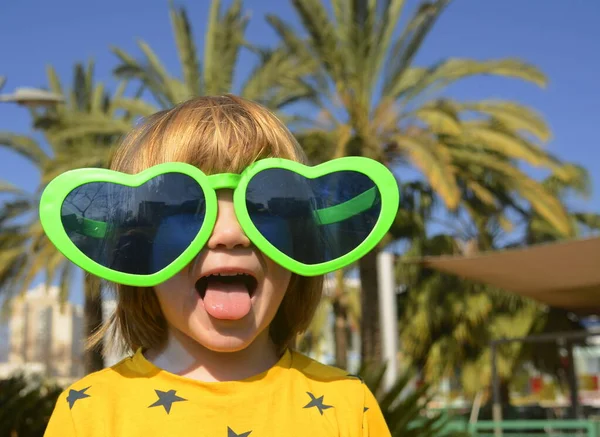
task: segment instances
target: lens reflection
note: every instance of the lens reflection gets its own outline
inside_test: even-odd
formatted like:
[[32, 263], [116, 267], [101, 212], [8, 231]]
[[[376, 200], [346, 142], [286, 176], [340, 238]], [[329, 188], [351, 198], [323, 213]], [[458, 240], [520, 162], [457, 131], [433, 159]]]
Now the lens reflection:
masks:
[[158, 272], [176, 259], [190, 244], [200, 230], [205, 216], [205, 200], [203, 191], [194, 179], [184, 174], [168, 173], [156, 177], [136, 188], [105, 182], [96, 182], [83, 185], [73, 190], [63, 202], [61, 213], [63, 225], [71, 241], [88, 257], [106, 267], [125, 273], [146, 275]]
[[381, 209], [381, 200], [379, 190], [373, 181], [362, 173], [350, 171], [335, 172], [315, 179], [308, 179], [294, 172], [283, 169], [267, 169], [255, 175], [248, 185], [246, 196], [246, 204], [250, 217], [261, 234], [278, 249], [295, 260], [309, 265], [322, 263], [339, 258], [357, 248], [368, 236], [373, 229], [379, 217]]

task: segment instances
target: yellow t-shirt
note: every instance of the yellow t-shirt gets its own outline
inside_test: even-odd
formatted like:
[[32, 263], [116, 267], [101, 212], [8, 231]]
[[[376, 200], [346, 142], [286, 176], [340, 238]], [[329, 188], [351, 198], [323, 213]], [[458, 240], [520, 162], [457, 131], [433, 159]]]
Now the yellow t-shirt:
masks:
[[362, 381], [339, 369], [321, 364], [297, 352], [288, 350], [274, 367], [261, 374], [241, 381], [219, 382], [201, 382], [170, 373], [156, 367], [139, 351], [110, 368], [88, 375], [65, 390], [59, 397], [45, 434], [46, 437], [71, 437], [75, 436], [96, 437], [176, 436], [213, 437], [390, 437], [390, 433], [374, 396]]

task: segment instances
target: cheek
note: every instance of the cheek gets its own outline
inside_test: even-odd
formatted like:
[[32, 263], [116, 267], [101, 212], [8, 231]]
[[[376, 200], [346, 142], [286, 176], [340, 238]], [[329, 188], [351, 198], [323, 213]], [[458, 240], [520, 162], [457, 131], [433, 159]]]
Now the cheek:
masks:
[[155, 293], [164, 314], [168, 321], [176, 319], [187, 312], [194, 309], [189, 307], [193, 301], [190, 297], [190, 293], [186, 279], [180, 273], [165, 282], [154, 287]]
[[268, 258], [266, 260], [267, 270], [267, 274], [265, 278], [266, 282], [268, 282], [271, 289], [270, 293], [272, 296], [272, 300], [276, 302], [278, 306], [283, 298], [291, 280], [291, 272]]

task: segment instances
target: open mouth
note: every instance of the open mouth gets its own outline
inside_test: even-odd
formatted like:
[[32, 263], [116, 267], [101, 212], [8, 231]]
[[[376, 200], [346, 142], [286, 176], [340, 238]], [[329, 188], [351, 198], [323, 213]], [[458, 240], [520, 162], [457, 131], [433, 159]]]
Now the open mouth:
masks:
[[243, 285], [247, 290], [250, 297], [252, 297], [257, 287], [258, 282], [256, 278], [250, 274], [244, 273], [229, 272], [227, 273], [217, 273], [204, 276], [197, 280], [195, 284], [195, 287], [201, 298], [204, 299], [208, 288], [218, 288], [224, 286], [228, 286]]

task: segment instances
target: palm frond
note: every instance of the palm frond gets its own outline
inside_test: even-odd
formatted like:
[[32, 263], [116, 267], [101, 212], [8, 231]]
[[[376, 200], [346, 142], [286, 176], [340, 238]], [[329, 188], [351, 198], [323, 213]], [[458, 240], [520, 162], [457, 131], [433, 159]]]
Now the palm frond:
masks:
[[400, 93], [393, 92], [394, 84], [399, 82], [404, 73], [410, 66], [414, 57], [418, 51], [429, 32], [449, 2], [449, 0], [437, 0], [433, 2], [423, 3], [419, 5], [414, 15], [392, 47], [385, 69], [383, 89], [384, 87], [384, 95], [391, 95], [396, 96]]
[[378, 12], [378, 28], [372, 36], [368, 34], [365, 36], [372, 46], [370, 49], [370, 56], [365, 58], [369, 60], [365, 64], [370, 70], [367, 75], [370, 79], [370, 83], [366, 86], [372, 90], [385, 64], [386, 56], [388, 53], [394, 31], [400, 18], [405, 1], [403, 0], [392, 0], [381, 3], [377, 2], [379, 5], [383, 4]]
[[393, 138], [399, 149], [409, 157], [411, 161], [425, 176], [430, 184], [439, 194], [450, 209], [455, 209], [460, 200], [460, 192], [450, 166], [451, 160], [445, 149], [428, 137], [422, 136], [395, 135]]
[[500, 161], [492, 156], [463, 150], [453, 149], [451, 153], [454, 159], [458, 159], [459, 161], [476, 162], [504, 176], [506, 181], [506, 185], [510, 187], [530, 203], [533, 209], [551, 223], [552, 223], [559, 232], [564, 235], [571, 235], [574, 230], [563, 205], [560, 201], [545, 189], [542, 184], [530, 178], [513, 165]]
[[172, 103], [172, 94], [166, 83], [159, 82], [161, 78], [154, 77], [154, 71], [145, 67], [124, 51], [113, 46], [112, 50], [121, 63], [112, 71], [117, 78], [125, 80], [137, 80], [141, 81], [159, 103], [161, 107], [170, 107]]
[[244, 40], [245, 30], [248, 24], [248, 17], [243, 13], [241, 0], [234, 0], [230, 7], [221, 14], [221, 0], [212, 1], [205, 41], [204, 60], [204, 93], [210, 95], [222, 94], [231, 91], [236, 62]]
[[533, 135], [544, 142], [550, 140], [551, 134], [550, 128], [541, 116], [531, 108], [513, 101], [493, 100], [483, 100], [474, 102], [456, 102], [455, 105], [459, 111], [469, 111], [491, 117], [492, 120], [497, 121], [512, 131], [517, 133], [524, 132]]
[[132, 116], [139, 116], [146, 117], [151, 115], [157, 112], [158, 108], [151, 104], [140, 99], [123, 98], [119, 98], [114, 100], [112, 104], [117, 108], [125, 110]]
[[24, 195], [25, 193], [22, 189], [6, 181], [4, 181], [0, 180], [0, 194], [7, 193], [11, 194]]
[[35, 165], [43, 164], [50, 157], [35, 140], [29, 137], [8, 132], [0, 132], [0, 147], [6, 147], [17, 154], [22, 156]]
[[547, 82], [545, 75], [535, 66], [517, 59], [508, 59], [484, 61], [478, 61], [470, 59], [450, 58], [426, 70], [416, 83], [406, 81], [400, 76], [390, 80], [385, 89], [385, 94], [399, 98], [403, 98], [406, 102], [417, 97], [427, 91], [432, 92], [431, 88], [438, 92], [453, 83], [466, 78], [478, 75], [488, 75], [520, 79], [541, 86], [545, 86]]
[[456, 141], [461, 144], [468, 145], [488, 151], [497, 152], [502, 155], [511, 159], [521, 160], [537, 167], [544, 165], [560, 168], [558, 164], [551, 157], [538, 147], [515, 135], [500, 126], [490, 125], [484, 122], [476, 121], [469, 121], [461, 123], [463, 128], [459, 137]]
[[312, 51], [317, 54], [324, 67], [335, 81], [340, 85], [345, 83], [348, 79], [346, 72], [351, 66], [344, 63], [350, 61], [342, 56], [343, 47], [338, 44], [335, 27], [324, 6], [319, 0], [292, 0], [293, 5], [309, 35], [309, 43]]
[[407, 117], [414, 116], [418, 120], [425, 124], [428, 130], [438, 135], [444, 135], [457, 136], [461, 135], [463, 128], [461, 121], [457, 113], [448, 105], [443, 102], [435, 102], [435, 105], [423, 105], [407, 116]]
[[183, 72], [184, 83], [192, 96], [199, 95], [202, 93], [202, 79], [200, 73], [200, 62], [197, 55], [197, 50], [193, 39], [193, 35], [190, 23], [186, 12], [184, 8], [177, 9], [171, 1], [170, 8], [170, 14], [172, 25], [174, 31], [178, 54]]
[[49, 134], [51, 141], [57, 143], [62, 143], [71, 140], [76, 140], [88, 136], [100, 135], [115, 136], [120, 136], [130, 131], [131, 125], [129, 122], [112, 119], [100, 119], [93, 122], [83, 123], [79, 125], [74, 124], [70, 126]]

